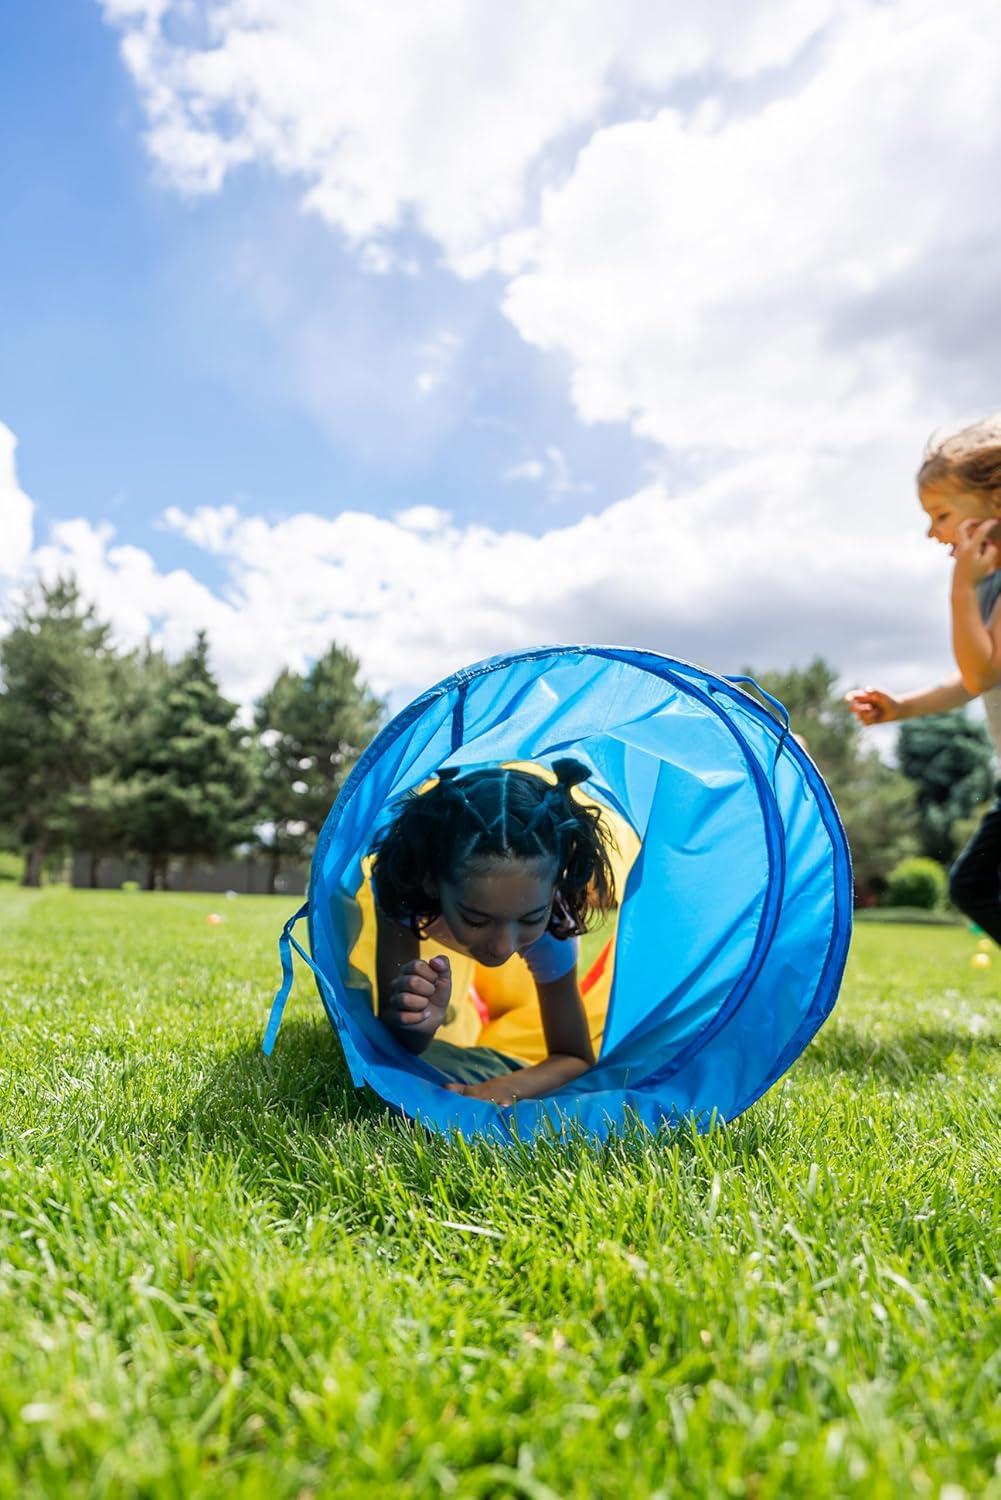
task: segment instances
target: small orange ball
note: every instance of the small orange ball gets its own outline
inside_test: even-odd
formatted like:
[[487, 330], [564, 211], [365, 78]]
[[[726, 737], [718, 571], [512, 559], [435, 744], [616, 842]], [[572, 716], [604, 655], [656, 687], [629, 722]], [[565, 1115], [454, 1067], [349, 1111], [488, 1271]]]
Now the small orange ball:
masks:
[[207, 923], [211, 925], [218, 925], [222, 923], [223, 917], [217, 913], [209, 913], [206, 917]]

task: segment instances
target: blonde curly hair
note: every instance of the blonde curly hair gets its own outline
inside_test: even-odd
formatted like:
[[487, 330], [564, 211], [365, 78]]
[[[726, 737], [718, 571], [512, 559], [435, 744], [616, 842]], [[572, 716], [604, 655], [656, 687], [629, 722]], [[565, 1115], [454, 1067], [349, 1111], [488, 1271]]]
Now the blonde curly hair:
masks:
[[995, 495], [1001, 500], [1001, 411], [981, 421], [943, 438], [933, 435], [927, 446], [925, 456], [916, 477], [919, 491], [942, 484]]

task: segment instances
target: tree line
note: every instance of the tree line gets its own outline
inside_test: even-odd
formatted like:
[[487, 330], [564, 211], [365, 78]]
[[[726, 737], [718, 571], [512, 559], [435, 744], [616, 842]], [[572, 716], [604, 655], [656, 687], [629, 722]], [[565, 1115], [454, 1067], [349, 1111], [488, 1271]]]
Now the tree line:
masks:
[[800, 736], [833, 794], [851, 849], [855, 890], [861, 901], [878, 901], [893, 870], [904, 860], [919, 855], [950, 866], [993, 800], [994, 754], [986, 727], [962, 710], [899, 723], [894, 765], [886, 764], [844, 701], [837, 670], [820, 657], [801, 670], [755, 672], [751, 667], [744, 670], [788, 710], [792, 730]]
[[39, 586], [27, 597], [0, 643], [0, 833], [7, 846], [24, 854], [24, 884], [38, 885], [45, 861], [72, 850], [89, 853], [94, 884], [102, 857], [140, 854], [148, 859], [148, 887], [163, 886], [170, 858], [216, 860], [248, 846], [267, 857], [272, 891], [283, 860], [307, 858], [333, 800], [352, 765], [383, 720], [383, 705], [360, 676], [359, 661], [335, 643], [303, 674], [285, 668], [246, 716], [221, 691], [210, 664], [204, 632], [176, 663], [150, 646], [127, 653], [115, 649], [110, 628], [84, 600], [72, 578]]
[[[25, 884], [38, 884], [46, 861], [75, 849], [90, 855], [92, 884], [104, 857], [142, 855], [147, 859], [149, 888], [163, 886], [170, 858], [220, 860], [239, 848], [253, 848], [268, 860], [268, 888], [273, 890], [283, 861], [308, 859], [331, 804], [352, 766], [384, 719], [384, 705], [363, 680], [357, 658], [335, 643], [302, 674], [285, 668], [247, 714], [222, 694], [212, 670], [204, 633], [176, 663], [149, 646], [129, 653], [115, 649], [110, 628], [82, 598], [74, 580], [65, 578], [30, 592], [0, 640], [0, 845], [23, 853]], [[747, 670], [767, 692], [780, 699], [835, 797], [851, 847], [857, 893], [874, 900], [901, 859], [918, 854], [949, 864], [989, 800], [993, 784], [992, 751], [985, 728], [961, 711], [900, 724], [895, 767], [881, 760], [841, 698], [836, 668], [821, 659], [784, 672]]]

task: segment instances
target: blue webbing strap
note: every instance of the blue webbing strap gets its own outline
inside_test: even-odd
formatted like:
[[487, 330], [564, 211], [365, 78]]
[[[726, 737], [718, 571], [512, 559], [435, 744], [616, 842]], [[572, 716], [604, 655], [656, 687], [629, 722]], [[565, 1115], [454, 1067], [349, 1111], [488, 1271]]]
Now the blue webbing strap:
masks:
[[[781, 724], [781, 731], [776, 748], [775, 757], [776, 764], [791, 729], [789, 712], [779, 700], [764, 689], [752, 678], [746, 675], [727, 675], [724, 680], [735, 685], [747, 685], [753, 688], [771, 707], [775, 712]], [[773, 763], [773, 775], [775, 767]]]
[[455, 705], [452, 716], [450, 754], [454, 754], [462, 746], [464, 735], [464, 722], [465, 704], [468, 691], [468, 681], [462, 681], [459, 686]]
[[292, 936], [292, 930], [298, 921], [309, 912], [308, 900], [286, 922], [279, 940], [279, 952], [282, 969], [282, 981], [275, 995], [262, 1044], [262, 1051], [267, 1056], [271, 1055], [294, 978], [292, 952], [292, 947], [309, 962], [308, 957], [300, 945]]
[[776, 713], [784, 727], [788, 731], [790, 723], [789, 713], [780, 701], [760, 686], [752, 677], [745, 675], [726, 675], [725, 680], [736, 685], [745, 684], [753, 687], [756, 692], [769, 703]]

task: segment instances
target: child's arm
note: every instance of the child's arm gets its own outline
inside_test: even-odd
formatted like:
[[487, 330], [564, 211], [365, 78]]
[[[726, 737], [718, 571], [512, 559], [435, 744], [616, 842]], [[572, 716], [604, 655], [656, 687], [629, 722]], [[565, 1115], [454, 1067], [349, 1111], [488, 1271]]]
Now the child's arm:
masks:
[[982, 620], [976, 592], [976, 584], [998, 568], [1001, 558], [1001, 548], [990, 538], [997, 525], [997, 517], [980, 521], [970, 519], [959, 523], [955, 545], [955, 563], [951, 593], [952, 631], [953, 650], [964, 686], [971, 696], [976, 696], [1001, 683], [1001, 611], [995, 609], [988, 624]]
[[576, 966], [562, 977], [549, 983], [537, 983], [543, 1029], [549, 1054], [544, 1061], [500, 1077], [469, 1085], [449, 1085], [452, 1091], [506, 1105], [521, 1099], [534, 1098], [554, 1092], [592, 1067], [595, 1061], [586, 1014], [580, 992]]
[[899, 698], [870, 687], [854, 690], [846, 695], [846, 701], [862, 724], [871, 725], [947, 712], [966, 704], [976, 695], [967, 690], [959, 675], [939, 685]]
[[427, 962], [421, 960], [419, 940], [416, 935], [379, 911], [377, 915], [377, 960], [378, 1016], [410, 1052], [419, 1053], [425, 1049], [444, 1020], [451, 995], [451, 971], [447, 958], [439, 956]]
[[995, 608], [988, 624], [983, 621], [976, 592], [977, 583], [1001, 566], [1001, 542], [997, 539], [998, 517], [982, 519], [969, 518], [959, 523], [954, 547], [955, 561], [951, 591], [952, 645], [960, 675], [933, 688], [898, 698], [869, 687], [848, 693], [845, 699], [862, 724], [868, 725], [941, 713], [958, 708], [1001, 682], [1001, 610]]

